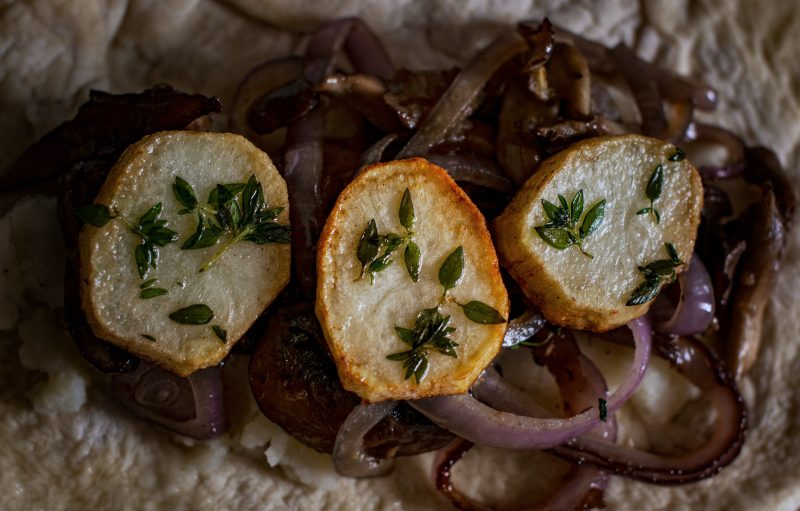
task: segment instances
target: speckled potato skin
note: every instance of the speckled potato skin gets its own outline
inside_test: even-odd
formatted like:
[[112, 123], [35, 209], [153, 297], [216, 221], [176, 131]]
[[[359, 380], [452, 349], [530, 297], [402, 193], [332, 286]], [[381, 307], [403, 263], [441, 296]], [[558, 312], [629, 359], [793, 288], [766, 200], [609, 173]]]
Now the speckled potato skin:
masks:
[[[159, 278], [154, 286], [168, 289], [167, 295], [145, 300], [138, 297], [139, 287], [143, 281], [136, 270], [133, 251], [139, 239], [117, 220], [99, 228], [84, 225], [79, 239], [81, 287], [80, 300], [88, 321], [95, 335], [185, 377], [201, 368], [217, 365], [288, 282], [290, 269], [290, 245], [270, 243], [262, 245], [246, 242], [236, 243], [204, 273], [197, 270], [220, 248], [220, 243], [204, 249], [181, 250], [180, 246], [193, 231], [196, 224], [196, 215], [177, 215], [182, 207], [174, 197], [171, 186], [176, 175], [185, 179], [194, 187], [198, 200], [203, 204], [216, 183], [246, 182], [251, 174], [262, 184], [267, 205], [287, 208], [278, 216], [278, 224], [289, 225], [287, 186], [267, 155], [244, 138], [236, 134], [179, 131], [157, 133], [146, 137], [126, 150], [110, 172], [94, 203], [112, 206], [131, 224], [150, 207], [159, 202], [163, 204], [160, 218], [168, 220], [168, 227], [178, 232], [179, 240], [159, 249], [158, 269], [150, 271], [147, 278]], [[170, 312], [196, 303], [208, 304], [214, 313], [214, 319], [206, 325], [182, 325], [168, 318]], [[210, 328], [216, 324], [227, 331], [227, 340], [223, 343]], [[142, 334], [152, 335], [157, 341], [146, 340]]]
[[[444, 258], [460, 244], [466, 254], [463, 280], [447, 294], [461, 303], [480, 299], [507, 317], [509, 302], [499, 271], [499, 265], [484, 217], [444, 170], [420, 158], [375, 165], [364, 170], [340, 195], [324, 227], [319, 244], [317, 263], [318, 279], [316, 312], [344, 387], [370, 402], [392, 399], [409, 399], [466, 392], [500, 349], [506, 325], [482, 325], [468, 321], [457, 304], [447, 303], [441, 307], [442, 314], [449, 314], [456, 330], [451, 336], [458, 345], [458, 359], [433, 352], [429, 354], [430, 371], [419, 385], [412, 379], [404, 380], [401, 362], [386, 360], [387, 355], [408, 349], [394, 331], [395, 325], [411, 327], [418, 312], [436, 304], [442, 292], [437, 275]], [[369, 219], [375, 218], [380, 233], [392, 232], [403, 233], [397, 214], [402, 195], [408, 186], [416, 212], [416, 241], [422, 253], [419, 281], [415, 284], [406, 273], [402, 249], [395, 253], [395, 263], [375, 276], [374, 286], [366, 277], [358, 280], [360, 265], [356, 252], [359, 239]]]
[[[637, 306], [625, 306], [632, 292], [644, 280], [637, 268], [654, 260], [667, 258], [664, 242], [673, 243], [681, 259], [688, 262], [693, 251], [703, 200], [702, 184], [698, 173], [688, 160], [673, 163], [667, 159], [677, 150], [674, 145], [637, 134], [588, 139], [544, 161], [493, 224], [498, 253], [502, 263], [528, 296], [551, 322], [567, 327], [601, 332], [610, 330], [646, 313], [653, 301]], [[543, 198], [557, 204], [557, 193], [563, 194], [569, 203], [580, 188], [585, 192], [585, 212], [601, 199], [607, 199], [605, 219], [598, 230], [586, 238], [584, 248], [595, 256], [593, 260], [585, 256], [574, 246], [560, 251], [545, 243], [533, 229], [548, 222], [541, 203]], [[654, 202], [661, 213], [661, 221], [657, 225], [651, 215], [636, 215], [637, 211], [649, 205], [644, 190], [655, 166], [660, 163], [664, 166], [665, 178], [662, 196]], [[686, 270], [684, 265], [676, 269], [677, 273]]]

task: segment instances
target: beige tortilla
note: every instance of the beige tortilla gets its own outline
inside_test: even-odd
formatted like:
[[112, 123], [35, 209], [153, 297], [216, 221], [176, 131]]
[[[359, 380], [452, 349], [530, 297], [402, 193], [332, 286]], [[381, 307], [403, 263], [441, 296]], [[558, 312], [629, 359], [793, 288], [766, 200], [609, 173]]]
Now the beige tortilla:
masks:
[[[238, 78], [264, 59], [286, 55], [302, 43], [292, 31], [306, 30], [333, 16], [360, 14], [381, 34], [397, 63], [417, 68], [461, 64], [490, 39], [520, 19], [548, 16], [554, 21], [597, 40], [630, 42], [642, 55], [709, 82], [720, 90], [721, 106], [713, 118], [754, 142], [774, 147], [797, 184], [800, 159], [800, 49], [794, 37], [800, 30], [794, 2], [619, 0], [575, 5], [565, 1], [483, 3], [479, 1], [411, 2], [359, 1], [317, 2], [239, 0], [231, 2], [94, 0], [9, 2], [0, 9], [0, 172], [9, 166], [27, 144], [71, 115], [92, 87], [118, 92], [139, 90], [156, 82], [168, 82], [182, 89], [220, 95], [229, 105]], [[98, 377], [80, 358], [61, 324], [61, 263], [65, 253], [56, 221], [54, 198], [31, 194], [0, 199], [0, 392], [0, 509], [443, 509], [428, 480], [429, 455], [401, 461], [394, 476], [369, 482], [332, 477], [327, 457], [312, 456], [260, 416], [251, 404], [241, 359], [229, 366], [240, 384], [229, 389], [234, 406], [232, 434], [206, 444], [188, 445], [131, 417], [106, 396]], [[741, 455], [732, 466], [710, 481], [674, 488], [656, 487], [614, 478], [606, 494], [609, 509], [796, 510], [800, 502], [800, 322], [796, 321], [797, 286], [800, 281], [798, 231], [793, 232], [787, 249], [785, 266], [769, 310], [760, 359], [741, 387], [751, 409], [751, 430]]]

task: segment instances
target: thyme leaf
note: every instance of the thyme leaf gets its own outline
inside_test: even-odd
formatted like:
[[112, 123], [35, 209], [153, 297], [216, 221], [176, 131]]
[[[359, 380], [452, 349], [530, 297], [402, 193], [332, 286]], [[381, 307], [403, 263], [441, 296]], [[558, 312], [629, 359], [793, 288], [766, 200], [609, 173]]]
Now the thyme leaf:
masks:
[[220, 325], [214, 325], [211, 327], [214, 334], [221, 340], [223, 344], [226, 343], [227, 339], [227, 331], [219, 326]]
[[86, 205], [75, 208], [74, 213], [84, 223], [97, 227], [102, 227], [117, 216], [108, 206], [101, 204], [93, 204], [89, 205]]
[[464, 264], [464, 251], [462, 246], [459, 246], [446, 257], [439, 270], [438, 277], [440, 283], [443, 287], [445, 292], [450, 289], [454, 288], [459, 282], [463, 276]]
[[408, 188], [406, 188], [403, 194], [399, 210], [399, 217], [401, 225], [409, 231], [413, 229], [416, 220], [413, 202]]
[[497, 310], [482, 302], [474, 300], [464, 304], [459, 304], [461, 307], [466, 317], [472, 321], [481, 324], [501, 324], [506, 322], [506, 320]]
[[581, 216], [584, 211], [584, 194], [582, 188], [574, 195], [569, 205], [564, 195], [558, 194], [559, 206], [544, 199], [541, 202], [544, 211], [550, 222], [534, 227], [534, 231], [549, 245], [559, 250], [563, 250], [575, 244], [583, 254], [590, 258], [594, 257], [584, 250], [582, 245], [584, 240], [599, 228], [604, 219], [606, 200], [602, 199], [596, 203], [584, 214], [581, 223]]
[[142, 299], [149, 299], [164, 295], [169, 291], [163, 288], [158, 288], [152, 287], [145, 289], [141, 290], [139, 296]]
[[170, 319], [180, 324], [191, 325], [200, 325], [209, 323], [213, 319], [214, 315], [213, 311], [205, 304], [194, 304], [187, 307], [179, 309], [169, 314]]
[[626, 303], [627, 306], [637, 306], [648, 302], [656, 297], [663, 283], [673, 281], [675, 277], [675, 268], [685, 264], [679, 257], [677, 251], [672, 243], [665, 243], [665, 248], [670, 259], [661, 259], [653, 261], [644, 266], [637, 266], [644, 279], [634, 290]]
[[656, 167], [648, 180], [645, 190], [646, 197], [649, 201], [649, 206], [639, 210], [636, 214], [639, 215], [648, 213], [652, 214], [656, 224], [660, 223], [660, 213], [654, 206], [654, 201], [661, 197], [664, 180], [664, 174], [663, 167], [660, 163]]

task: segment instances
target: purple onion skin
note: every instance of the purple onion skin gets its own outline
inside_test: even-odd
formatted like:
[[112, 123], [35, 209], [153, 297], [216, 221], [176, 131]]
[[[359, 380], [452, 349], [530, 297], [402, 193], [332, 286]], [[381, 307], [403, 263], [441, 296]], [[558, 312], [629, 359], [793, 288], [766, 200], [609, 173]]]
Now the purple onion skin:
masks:
[[337, 435], [333, 450], [333, 466], [338, 474], [346, 477], [363, 478], [379, 477], [388, 474], [393, 468], [393, 461], [374, 457], [367, 454], [364, 438], [370, 430], [389, 415], [398, 404], [394, 401], [386, 401], [378, 403], [368, 404], [361, 403], [354, 408], [341, 426]]
[[660, 332], [675, 335], [695, 335], [706, 331], [713, 321], [715, 312], [715, 299], [712, 281], [699, 255], [693, 254], [688, 270], [679, 275], [680, 299], [671, 317], [667, 320], [656, 325], [656, 329]]
[[716, 412], [715, 429], [711, 438], [696, 451], [671, 455], [656, 455], [633, 448], [585, 437], [579, 438], [567, 445], [556, 448], [553, 452], [564, 459], [593, 466], [611, 473], [655, 484], [670, 485], [690, 483], [711, 477], [728, 465], [736, 458], [744, 441], [747, 422], [746, 408], [734, 380], [717, 357], [702, 343], [687, 337], [677, 337], [670, 339], [661, 339], [655, 343], [655, 353], [671, 363], [675, 369], [700, 388], [709, 399]]
[[185, 378], [142, 360], [133, 372], [113, 376], [111, 382], [112, 392], [126, 408], [136, 416], [179, 434], [200, 440], [212, 439], [226, 432], [229, 427], [224, 407], [222, 374], [220, 366], [202, 369]]

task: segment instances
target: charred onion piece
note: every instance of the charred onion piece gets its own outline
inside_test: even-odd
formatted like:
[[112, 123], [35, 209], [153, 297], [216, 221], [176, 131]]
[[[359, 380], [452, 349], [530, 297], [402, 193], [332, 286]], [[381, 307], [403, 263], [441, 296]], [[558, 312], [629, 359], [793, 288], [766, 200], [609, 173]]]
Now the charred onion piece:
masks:
[[181, 129], [197, 118], [212, 112], [220, 112], [221, 106], [219, 98], [178, 92], [168, 85], [159, 85], [143, 92], [116, 95], [94, 90], [90, 92], [89, 101], [80, 106], [75, 117], [52, 130], [27, 149], [7, 173], [0, 178], [0, 190], [17, 188], [53, 179], [67, 171], [78, 162], [99, 159], [115, 161], [124, 149], [148, 134], [165, 130]]
[[431, 112], [426, 120], [397, 157], [399, 159], [427, 154], [430, 148], [442, 142], [453, 128], [472, 113], [482, 90], [493, 74], [508, 60], [523, 52], [527, 46], [523, 39], [515, 32], [501, 37], [495, 41], [472, 61], [455, 79]]
[[509, 194], [512, 190], [511, 182], [505, 177], [491, 160], [473, 155], [449, 155], [431, 154], [426, 157], [430, 162], [444, 168], [455, 181], [465, 182]]
[[313, 86], [306, 79], [299, 78], [266, 93], [255, 99], [250, 105], [246, 113], [246, 120], [248, 127], [260, 135], [267, 134], [296, 121], [310, 112], [319, 102]]
[[549, 61], [554, 50], [554, 32], [551, 24], [546, 17], [539, 25], [532, 22], [522, 22], [518, 24], [518, 32], [529, 46], [528, 58], [521, 72], [528, 74], [528, 90], [541, 101], [550, 101], [552, 92], [548, 79], [548, 74], [545, 66]]
[[662, 134], [663, 138], [675, 144], [682, 142], [685, 138], [693, 119], [694, 110], [694, 106], [692, 102], [688, 100], [678, 100], [680, 101], [667, 102], [667, 124], [665, 130]]
[[317, 88], [319, 92], [331, 95], [342, 99], [362, 114], [374, 125], [383, 131], [390, 132], [400, 131], [403, 127], [398, 119], [397, 113], [383, 100], [386, 89], [382, 81], [372, 76], [363, 74], [349, 75], [336, 74], [327, 77]]
[[135, 371], [129, 373], [114, 375], [111, 382], [112, 390], [117, 398], [136, 416], [164, 427], [174, 432], [200, 440], [210, 439], [222, 434], [229, 428], [224, 409], [222, 376], [220, 366], [202, 369], [185, 378], [176, 375], [145, 361], [141, 361]]
[[694, 128], [691, 140], [703, 143], [718, 145], [724, 147], [727, 153], [728, 163], [717, 166], [700, 166], [698, 170], [704, 180], [727, 179], [741, 175], [745, 168], [745, 144], [739, 136], [726, 129], [708, 124], [698, 123]]
[[393, 134], [388, 134], [377, 141], [366, 150], [362, 156], [361, 161], [361, 166], [362, 168], [367, 166], [382, 162], [384, 157], [384, 154], [388, 147], [399, 138], [399, 135]]
[[762, 335], [763, 317], [774, 287], [786, 238], [786, 231], [771, 188], [767, 186], [764, 190], [761, 201], [750, 208], [745, 217], [751, 226], [733, 290], [729, 311], [729, 330], [726, 337], [728, 366], [737, 379], [749, 370], [756, 359]]
[[[279, 308], [270, 319], [250, 361], [249, 372], [251, 390], [263, 414], [301, 442], [317, 451], [331, 453], [340, 426], [360, 401], [356, 395], [343, 389], [339, 381], [335, 365], [325, 350], [322, 333], [312, 308], [304, 304], [296, 304]], [[367, 455], [380, 458], [412, 455], [440, 448], [452, 440], [453, 435], [434, 425], [423, 416], [406, 405], [400, 403], [386, 419], [382, 421], [366, 435]]]
[[234, 131], [242, 134], [252, 141], [259, 141], [262, 137], [250, 128], [247, 121], [249, 110], [254, 101], [261, 97], [269, 94], [297, 80], [301, 77], [303, 69], [303, 60], [296, 57], [288, 57], [269, 61], [251, 70], [239, 84], [230, 108], [229, 121], [230, 128]]
[[619, 44], [611, 50], [613, 56], [617, 63], [617, 67], [627, 82], [633, 94], [640, 112], [642, 120], [641, 130], [642, 134], [653, 137], [661, 137], [665, 131], [667, 126], [666, 118], [664, 113], [661, 93], [653, 75], [652, 68], [624, 44]]
[[732, 378], [709, 349], [699, 342], [687, 337], [678, 337], [671, 340], [663, 340], [655, 344], [656, 354], [670, 362], [675, 369], [702, 390], [716, 412], [712, 437], [701, 447], [692, 452], [670, 455], [659, 455], [585, 436], [577, 439], [568, 445], [554, 449], [554, 453], [565, 459], [594, 466], [615, 474], [657, 484], [682, 484], [711, 477], [734, 460], [740, 451], [746, 426], [746, 413], [743, 401]]
[[791, 228], [796, 207], [796, 197], [793, 185], [789, 180], [776, 155], [771, 149], [760, 147], [747, 148], [744, 157], [746, 164], [743, 178], [749, 183], [771, 183], [777, 206], [780, 212], [784, 224], [787, 230]]
[[427, 117], [458, 74], [458, 69], [419, 71], [412, 71], [405, 69], [400, 69], [388, 84], [384, 99], [387, 105], [395, 111], [397, 117], [405, 129], [416, 129]]
[[[601, 422], [597, 409], [592, 408], [565, 419], [545, 418], [534, 418], [496, 410], [483, 404], [468, 394], [434, 397], [408, 402], [434, 422], [471, 442], [503, 448], [529, 448], [546, 449], [560, 445], [595, 428]], [[624, 381], [607, 402], [607, 412], [612, 414], [627, 401], [639, 385], [646, 369], [650, 353], [651, 329], [649, 318], [643, 317], [632, 321], [628, 325], [633, 333], [636, 344], [633, 361]]]
[[519, 80], [514, 80], [509, 83], [501, 108], [498, 120], [498, 134], [496, 142], [496, 149], [497, 159], [503, 169], [515, 184], [522, 184], [528, 179], [541, 159], [542, 153], [536, 141], [524, 140], [521, 126], [534, 128], [555, 122], [557, 117], [557, 105], [548, 105], [535, 98]]
[[687, 271], [682, 273], [678, 277], [680, 289], [680, 298], [670, 318], [656, 325], [657, 331], [674, 335], [691, 335], [703, 333], [712, 323], [715, 311], [715, 304], [714, 293], [711, 279], [700, 257], [694, 254], [691, 260]]
[[140, 362], [138, 358], [126, 351], [96, 337], [91, 328], [81, 307], [80, 294], [79, 260], [77, 250], [75, 250], [67, 257], [64, 287], [64, 308], [65, 318], [68, 330], [82, 356], [95, 367], [105, 373], [125, 373], [135, 370]]
[[385, 402], [370, 404], [360, 403], [353, 409], [339, 429], [333, 449], [333, 466], [337, 473], [342, 476], [358, 478], [378, 477], [388, 474], [393, 468], [393, 462], [367, 455], [364, 437], [369, 431], [392, 412], [398, 404], [394, 401], [385, 401]]
[[565, 101], [567, 114], [572, 118], [582, 119], [588, 117], [591, 112], [591, 82], [589, 69], [585, 59], [579, 49], [572, 45], [558, 42], [554, 47], [551, 57], [546, 67], [548, 75], [548, 81], [558, 97]]

